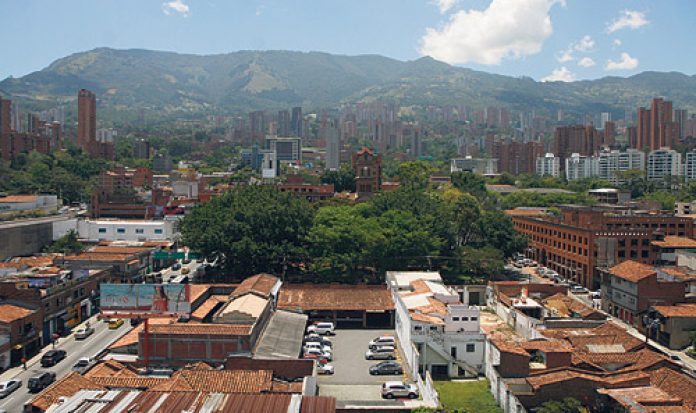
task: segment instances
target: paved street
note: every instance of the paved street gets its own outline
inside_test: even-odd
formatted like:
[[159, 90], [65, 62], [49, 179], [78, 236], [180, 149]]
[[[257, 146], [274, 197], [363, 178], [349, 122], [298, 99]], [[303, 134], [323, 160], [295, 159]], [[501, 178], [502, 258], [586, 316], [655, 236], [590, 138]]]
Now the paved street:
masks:
[[169, 283], [182, 274], [182, 268], [188, 268], [190, 273], [186, 274], [189, 276], [189, 281], [192, 281], [198, 269], [202, 264], [202, 261], [196, 260], [194, 263], [193, 259], [190, 263], [186, 264], [181, 263], [181, 269], [175, 271], [171, 269], [171, 267], [161, 270], [163, 283]]
[[130, 325], [127, 321], [117, 330], [108, 330], [108, 323], [96, 320], [96, 317], [92, 317], [89, 322], [95, 329], [94, 333], [85, 340], [76, 341], [73, 334], [60, 338], [57, 348], [67, 351], [67, 357], [55, 366], [46, 369], [40, 366], [41, 356], [53, 346], [47, 346], [36, 356], [27, 362], [27, 370], [24, 370], [21, 366], [7, 370], [0, 377], [0, 382], [14, 378], [22, 380], [22, 387], [4, 399], [0, 400], [0, 408], [12, 413], [21, 412], [24, 404], [33, 398], [34, 394], [29, 393], [26, 386], [29, 378], [44, 371], [54, 371], [58, 380], [71, 371], [72, 366], [82, 357], [95, 356], [113, 342], [131, 329]]

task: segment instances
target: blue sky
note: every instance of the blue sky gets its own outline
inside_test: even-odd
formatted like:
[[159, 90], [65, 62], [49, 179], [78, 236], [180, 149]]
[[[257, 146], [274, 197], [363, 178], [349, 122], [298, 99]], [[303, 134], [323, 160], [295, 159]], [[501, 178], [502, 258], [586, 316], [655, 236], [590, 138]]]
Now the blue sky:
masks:
[[550, 80], [592, 79], [610, 75], [625, 76], [647, 70], [680, 71], [691, 75], [696, 73], [696, 30], [692, 24], [696, 12], [696, 1], [688, 0], [206, 0], [0, 0], [0, 79], [10, 76], [21, 76], [44, 67], [57, 58], [98, 47], [140, 48], [201, 54], [222, 53], [245, 49], [319, 51], [350, 55], [375, 53], [403, 60], [412, 60], [427, 54], [452, 64], [502, 74]]

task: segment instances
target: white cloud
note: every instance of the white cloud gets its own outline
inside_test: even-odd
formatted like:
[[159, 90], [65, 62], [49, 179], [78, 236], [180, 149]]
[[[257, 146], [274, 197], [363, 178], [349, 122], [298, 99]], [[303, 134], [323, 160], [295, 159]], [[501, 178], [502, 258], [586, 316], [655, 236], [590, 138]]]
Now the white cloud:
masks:
[[575, 58], [572, 53], [573, 53], [572, 49], [567, 49], [567, 50], [560, 52], [560, 53], [556, 58], [559, 63], [565, 63], [574, 60]]
[[574, 47], [576, 51], [586, 52], [590, 51], [594, 48], [595, 44], [595, 41], [589, 35], [585, 35]]
[[590, 67], [595, 66], [596, 63], [592, 58], [588, 57], [584, 57], [578, 61], [578, 65], [582, 67]]
[[458, 0], [432, 0], [433, 2], [438, 8], [441, 14], [445, 14], [448, 11], [456, 4]]
[[172, 0], [162, 4], [162, 9], [165, 14], [169, 15], [173, 11], [177, 12], [181, 14], [185, 17], [188, 16], [189, 10], [189, 6], [182, 1], [184, 0]]
[[639, 59], [631, 57], [628, 53], [624, 52], [621, 55], [621, 61], [616, 61], [608, 60], [606, 65], [605, 70], [631, 70], [637, 68], [639, 63]]
[[453, 13], [441, 28], [428, 28], [420, 41], [419, 53], [453, 64], [463, 64], [471, 62], [489, 65], [498, 65], [506, 58], [518, 58], [539, 53], [544, 42], [553, 32], [549, 10], [556, 3], [564, 3], [554, 0], [493, 0], [485, 10], [461, 10]]
[[648, 24], [649, 22], [646, 18], [643, 12], [627, 10], [623, 10], [618, 18], [614, 19], [607, 25], [607, 29], [608, 33], [613, 33], [619, 30], [626, 28], [635, 29], [639, 28]]
[[551, 74], [541, 79], [542, 82], [553, 82], [555, 81], [570, 82], [575, 80], [575, 75], [569, 70], [564, 66], [553, 70]]
[[613, 42], [612, 42], [614, 46], [620, 46], [622, 45], [622, 41], [619, 39], [613, 39]]

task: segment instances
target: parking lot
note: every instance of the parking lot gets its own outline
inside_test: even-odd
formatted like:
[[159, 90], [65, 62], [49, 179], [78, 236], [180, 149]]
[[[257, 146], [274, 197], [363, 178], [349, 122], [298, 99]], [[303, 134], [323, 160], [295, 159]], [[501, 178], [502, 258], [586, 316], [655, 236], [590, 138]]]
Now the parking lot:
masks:
[[[397, 362], [401, 364], [404, 370], [404, 375], [382, 375], [374, 376], [369, 374], [369, 367], [383, 360], [365, 360], [365, 353], [368, 348], [369, 341], [381, 335], [394, 335], [394, 330], [356, 330], [336, 329], [336, 335], [330, 337], [333, 345], [333, 353], [334, 359], [330, 364], [335, 367], [335, 375], [322, 375], [318, 377], [319, 395], [335, 396], [338, 401], [368, 401], [373, 402], [382, 401], [380, 390], [381, 384], [387, 381], [404, 381], [409, 382], [407, 368], [402, 361], [401, 353], [397, 347]], [[392, 401], [384, 401], [388, 403], [399, 403]]]

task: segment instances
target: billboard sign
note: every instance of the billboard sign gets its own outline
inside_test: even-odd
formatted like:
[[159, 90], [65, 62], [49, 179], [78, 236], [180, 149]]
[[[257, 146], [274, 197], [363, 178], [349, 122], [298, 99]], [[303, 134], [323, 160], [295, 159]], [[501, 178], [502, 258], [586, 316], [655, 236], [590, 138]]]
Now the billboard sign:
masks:
[[191, 310], [189, 284], [113, 284], [105, 283], [100, 285], [101, 305], [102, 313], [117, 313], [122, 315], [129, 314], [133, 316], [181, 315], [190, 313]]

